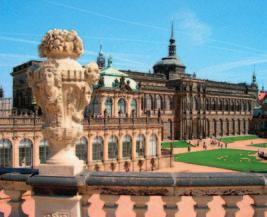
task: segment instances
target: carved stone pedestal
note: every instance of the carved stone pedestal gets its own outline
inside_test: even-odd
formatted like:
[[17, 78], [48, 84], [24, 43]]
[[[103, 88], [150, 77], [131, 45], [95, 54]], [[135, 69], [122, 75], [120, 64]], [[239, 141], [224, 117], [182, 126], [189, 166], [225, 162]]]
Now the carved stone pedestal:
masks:
[[35, 208], [35, 216], [42, 217], [71, 217], [80, 217], [81, 215], [81, 209], [80, 204], [81, 196], [74, 196], [70, 197], [60, 196], [34, 196], [36, 210]]
[[83, 161], [80, 161], [78, 165], [78, 163], [76, 163], [72, 165], [60, 165], [46, 164], [42, 164], [37, 167], [38, 170], [39, 168], [39, 175], [44, 176], [75, 176], [83, 171], [84, 167], [84, 165]]

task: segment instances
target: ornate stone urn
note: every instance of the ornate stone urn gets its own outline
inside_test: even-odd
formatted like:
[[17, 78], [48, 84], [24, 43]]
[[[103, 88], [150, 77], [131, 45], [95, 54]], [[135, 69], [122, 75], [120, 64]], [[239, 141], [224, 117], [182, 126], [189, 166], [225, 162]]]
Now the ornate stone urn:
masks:
[[48, 140], [50, 151], [50, 155], [46, 164], [40, 165], [39, 170], [41, 174], [52, 175], [74, 175], [80, 172], [83, 168], [83, 162], [76, 157], [75, 152], [75, 141], [80, 138], [83, 132], [83, 114], [85, 106], [89, 104], [94, 84], [96, 84], [99, 78], [99, 69], [97, 63], [91, 63], [83, 67], [75, 60], [82, 54], [84, 50], [82, 41], [75, 31], [71, 31], [54, 29], [49, 31], [44, 37], [39, 47], [39, 56], [47, 59], [36, 66], [31, 68], [28, 72], [28, 80], [37, 103], [42, 110], [42, 118], [44, 123], [42, 130], [44, 138]]

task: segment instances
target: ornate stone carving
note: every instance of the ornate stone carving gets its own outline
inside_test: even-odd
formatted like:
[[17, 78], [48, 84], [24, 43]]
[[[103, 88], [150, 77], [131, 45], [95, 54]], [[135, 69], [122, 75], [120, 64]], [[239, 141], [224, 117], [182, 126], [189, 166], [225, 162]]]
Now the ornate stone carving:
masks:
[[64, 30], [55, 29], [48, 31], [48, 32], [43, 38], [42, 42], [39, 46], [39, 53], [40, 57], [55, 58], [65, 58], [69, 57], [74, 59], [78, 58], [82, 54], [84, 50], [82, 41], [78, 36], [76, 31], [70, 31]]
[[63, 212], [57, 212], [48, 214], [44, 214], [43, 217], [70, 217], [71, 216], [69, 212], [65, 211], [61, 211]]
[[51, 157], [47, 162], [54, 164], [75, 164], [74, 162], [78, 160], [74, 152], [74, 143], [83, 133], [83, 127], [82, 123], [84, 110], [85, 106], [90, 103], [93, 87], [97, 82], [99, 78], [99, 70], [96, 63], [91, 63], [83, 67], [75, 60], [83, 53], [83, 45], [81, 40], [75, 31], [58, 30], [56, 29], [48, 32], [44, 37], [42, 42], [39, 47], [39, 52], [41, 57], [47, 57], [48, 59], [42, 62], [37, 66], [33, 66], [28, 72], [28, 78], [29, 84], [32, 90], [37, 103], [42, 110], [42, 118], [44, 122], [42, 130], [45, 139], [47, 139], [51, 148]]

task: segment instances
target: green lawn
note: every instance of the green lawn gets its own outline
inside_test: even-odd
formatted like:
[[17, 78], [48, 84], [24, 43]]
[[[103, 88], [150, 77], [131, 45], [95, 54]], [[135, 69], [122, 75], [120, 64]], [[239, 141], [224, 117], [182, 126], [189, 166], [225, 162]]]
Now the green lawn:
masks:
[[255, 144], [249, 146], [261, 147], [262, 148], [267, 148], [267, 143], [258, 143], [260, 144]]
[[267, 164], [257, 160], [255, 156], [249, 156], [256, 153], [256, 151], [252, 151], [232, 149], [215, 149], [217, 150], [212, 150], [196, 152], [191, 152], [180, 154], [175, 155], [175, 161], [177, 161], [201, 165], [226, 169], [235, 170], [245, 172], [267, 172]]
[[220, 140], [225, 143], [230, 143], [238, 141], [241, 141], [255, 139], [260, 138], [256, 135], [246, 135], [244, 136], [240, 136], [226, 137], [222, 137]]
[[162, 148], [169, 148], [171, 147], [171, 143], [173, 144], [173, 148], [186, 148], [191, 145], [182, 140], [174, 140], [176, 141], [168, 142], [162, 142], [161, 144]]

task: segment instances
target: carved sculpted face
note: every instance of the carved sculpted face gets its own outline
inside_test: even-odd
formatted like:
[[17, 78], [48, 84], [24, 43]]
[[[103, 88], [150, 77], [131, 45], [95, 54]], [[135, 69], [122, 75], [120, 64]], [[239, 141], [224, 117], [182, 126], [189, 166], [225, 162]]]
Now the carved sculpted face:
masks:
[[45, 81], [47, 86], [49, 87], [53, 87], [55, 84], [55, 80], [54, 75], [51, 68], [46, 68], [43, 74], [44, 78], [44, 82]]

